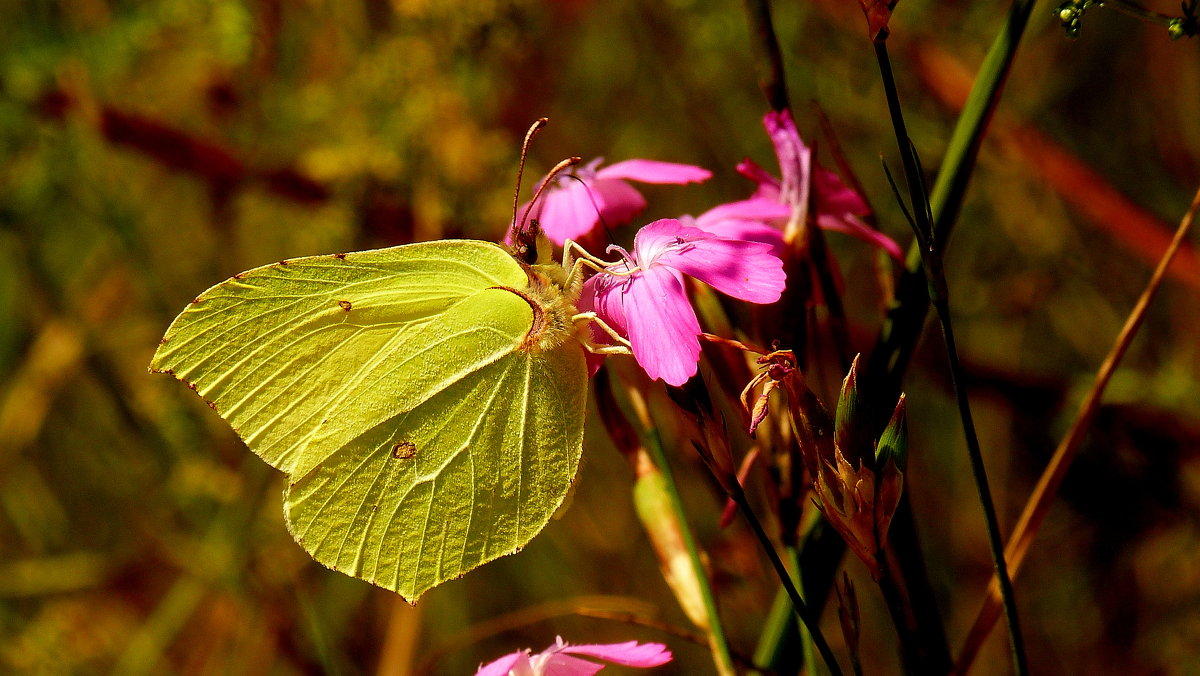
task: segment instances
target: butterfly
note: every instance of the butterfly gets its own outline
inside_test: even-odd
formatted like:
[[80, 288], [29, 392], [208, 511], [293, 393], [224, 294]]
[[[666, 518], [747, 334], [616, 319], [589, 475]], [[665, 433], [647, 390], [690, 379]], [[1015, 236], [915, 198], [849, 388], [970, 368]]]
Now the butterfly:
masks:
[[581, 267], [565, 257], [561, 264], [552, 260], [550, 244], [534, 223], [517, 234], [513, 247], [475, 240], [440, 240], [366, 251], [283, 260], [235, 275], [197, 296], [166, 330], [149, 369], [181, 379], [229, 424], [253, 452], [288, 475], [283, 508], [291, 535], [320, 563], [415, 600], [425, 591], [491, 560], [518, 551], [543, 529], [565, 498], [576, 475], [581, 455], [587, 385], [586, 334], [576, 327], [591, 318], [576, 311]]

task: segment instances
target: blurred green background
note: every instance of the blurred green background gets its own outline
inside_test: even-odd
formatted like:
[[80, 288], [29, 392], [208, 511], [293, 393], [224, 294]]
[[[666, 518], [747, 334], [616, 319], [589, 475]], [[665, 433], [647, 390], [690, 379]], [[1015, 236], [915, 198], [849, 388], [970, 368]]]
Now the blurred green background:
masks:
[[[279, 504], [285, 478], [247, 451], [226, 425], [180, 384], [145, 369], [169, 320], [198, 292], [240, 270], [285, 258], [446, 237], [500, 238], [508, 221], [521, 135], [537, 116], [552, 118], [531, 152], [532, 175], [570, 154], [702, 163], [716, 173], [703, 187], [649, 187], [647, 219], [701, 211], [748, 194], [732, 167], [745, 155], [774, 170], [742, 7], [738, 2], [331, 0], [38, 1], [0, 5], [0, 673], [70, 673], [471, 673], [478, 663], [520, 647], [544, 648], [559, 633], [572, 642], [661, 640], [678, 655], [661, 673], [708, 673], [707, 650], [652, 630], [602, 619], [555, 615], [546, 603], [597, 595], [625, 597], [617, 605], [686, 627], [631, 509], [630, 471], [597, 424], [591, 426], [572, 507], [524, 551], [432, 591], [413, 609], [386, 592], [318, 566], [287, 535]], [[951, 252], [948, 272], [980, 430], [1003, 525], [1009, 528], [1200, 180], [1200, 57], [1196, 40], [1169, 41], [1164, 29], [1097, 8], [1087, 14], [1079, 40], [1067, 40], [1045, 2], [1034, 16], [983, 153]], [[1189, 247], [1155, 303], [1016, 587], [1035, 673], [1200, 674], [1200, 265]], [[773, 3], [800, 128], [834, 164], [809, 101], [821, 104], [887, 232], [905, 245], [910, 239], [878, 160], [899, 167], [876, 66], [856, 2], [799, 0]], [[919, 349], [908, 383], [912, 457], [908, 483], [955, 652], [979, 604], [991, 565], [937, 340]], [[1007, 8], [991, 3], [902, 0], [889, 40], [912, 135], [927, 168], [937, 166], [961, 99]], [[742, 525], [717, 529], [721, 500], [690, 452], [676, 460], [736, 649], [748, 655], [775, 589], [765, 563]], [[881, 315], [873, 252], [834, 234], [858, 350], [869, 349]], [[847, 561], [863, 607], [867, 673], [896, 672], [893, 629], [861, 564]], [[1007, 673], [1003, 633], [996, 632], [973, 673]], [[827, 369], [814, 381], [827, 401], [840, 376]], [[497, 634], [483, 622], [531, 607]], [[841, 643], [832, 612], [826, 633]]]

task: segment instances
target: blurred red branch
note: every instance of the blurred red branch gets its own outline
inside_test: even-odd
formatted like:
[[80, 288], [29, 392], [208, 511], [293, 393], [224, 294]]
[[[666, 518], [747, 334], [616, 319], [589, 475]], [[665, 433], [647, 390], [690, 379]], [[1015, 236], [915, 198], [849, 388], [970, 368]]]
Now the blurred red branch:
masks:
[[[1064, 201], [1150, 266], [1155, 265], [1172, 240], [1172, 227], [1130, 200], [1084, 162], [1030, 124], [1022, 123], [998, 115], [992, 122], [992, 137], [1012, 150], [1034, 174], [1045, 180]], [[962, 109], [970, 90], [973, 76], [970, 70], [954, 56], [934, 46], [925, 44], [913, 52], [915, 71], [928, 91], [943, 105], [957, 112]], [[1174, 279], [1200, 290], [1200, 259], [1191, 243], [1184, 243], [1168, 272]]]
[[[123, 111], [109, 105], [100, 105], [97, 117], [100, 132], [111, 143], [133, 149], [168, 168], [204, 180], [216, 196], [226, 196], [234, 189], [253, 182], [260, 182], [269, 191], [286, 199], [304, 204], [321, 204], [330, 198], [330, 189], [293, 167], [262, 168], [252, 166], [240, 157], [237, 151], [218, 142], [206, 139], [147, 116]], [[42, 95], [38, 108], [43, 116], [63, 120], [75, 106], [70, 94], [55, 90]]]

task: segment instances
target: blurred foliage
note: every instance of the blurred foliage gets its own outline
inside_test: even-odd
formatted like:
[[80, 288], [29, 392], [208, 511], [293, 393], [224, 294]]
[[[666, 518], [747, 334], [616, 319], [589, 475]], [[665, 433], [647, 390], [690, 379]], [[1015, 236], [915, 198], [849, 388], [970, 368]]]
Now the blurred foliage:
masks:
[[[489, 618], [545, 602], [599, 594], [628, 597], [628, 607], [685, 627], [632, 512], [629, 469], [595, 425], [571, 508], [526, 550], [435, 590], [417, 607], [313, 563], [285, 532], [278, 498], [284, 478], [253, 456], [199, 400], [168, 378], [147, 376], [146, 364], [170, 318], [201, 290], [240, 270], [283, 258], [453, 236], [498, 239], [509, 218], [520, 137], [535, 117], [551, 117], [530, 158], [535, 175], [569, 154], [703, 163], [718, 174], [705, 186], [649, 188], [650, 218], [693, 212], [745, 195], [749, 186], [731, 169], [744, 155], [773, 167], [740, 3], [610, 1], [256, 0], [63, 0], [0, 4], [0, 408], [0, 671], [24, 673], [399, 673], [434, 656], [436, 673], [470, 673], [479, 662], [523, 646], [541, 648], [557, 633], [572, 641], [666, 640], [679, 657], [664, 673], [704, 673], [708, 651], [654, 631], [595, 618], [557, 615], [472, 642], [467, 632]], [[1200, 177], [1200, 62], [1195, 41], [1172, 42], [1162, 27], [1091, 9], [1078, 40], [1067, 40], [1048, 5], [1036, 14], [984, 151], [949, 259], [952, 295], [1002, 523], [1010, 525]], [[1189, 250], [1153, 309], [1016, 588], [1037, 673], [1194, 673], [1200, 669], [1200, 299], [1200, 268]], [[807, 101], [821, 104], [889, 235], [909, 240], [878, 161], [898, 166], [874, 60], [855, 3], [797, 0], [774, 4], [797, 116], [829, 166], [833, 158]], [[908, 383], [911, 493], [954, 650], [976, 611], [990, 565], [937, 340], [920, 350]], [[996, 4], [904, 0], [891, 21], [893, 54], [912, 136], [927, 167], [936, 167], [955, 116], [954, 106], [1004, 15]], [[678, 457], [695, 526], [710, 553], [734, 646], [749, 654], [775, 588], [742, 526], [717, 530], [721, 501], [691, 455]], [[868, 349], [880, 318], [874, 254], [835, 235], [857, 349]], [[863, 654], [869, 674], [895, 671], [894, 635], [860, 563], [848, 561], [864, 612]], [[1004, 673], [1004, 637], [995, 634], [974, 674]], [[841, 378], [826, 365], [813, 371], [827, 402]]]

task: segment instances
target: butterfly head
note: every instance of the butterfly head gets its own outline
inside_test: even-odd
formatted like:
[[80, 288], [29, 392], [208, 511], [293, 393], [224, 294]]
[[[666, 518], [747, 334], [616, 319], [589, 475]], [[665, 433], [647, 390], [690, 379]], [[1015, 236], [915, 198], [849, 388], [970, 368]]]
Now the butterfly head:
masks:
[[553, 248], [551, 243], [544, 233], [537, 219], [530, 219], [524, 227], [515, 229], [512, 235], [512, 243], [510, 247], [510, 253], [522, 264], [530, 266], [553, 262]]

